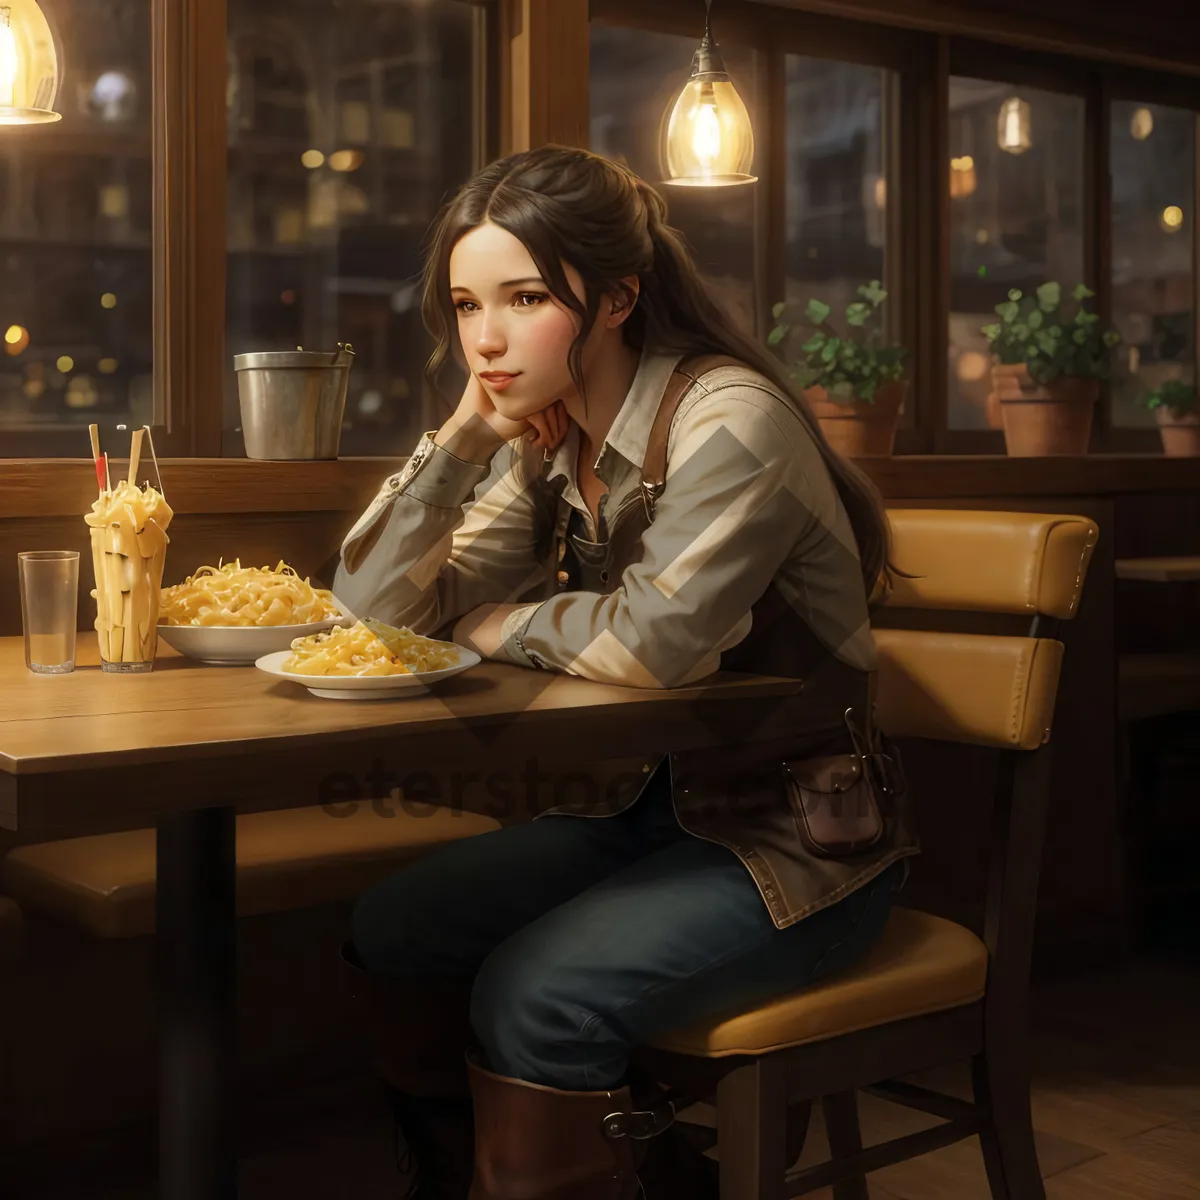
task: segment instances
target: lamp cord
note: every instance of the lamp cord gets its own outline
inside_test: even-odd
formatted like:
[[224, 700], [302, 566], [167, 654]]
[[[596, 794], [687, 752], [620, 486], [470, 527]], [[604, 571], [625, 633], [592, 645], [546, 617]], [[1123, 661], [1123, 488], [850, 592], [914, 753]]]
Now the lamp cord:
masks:
[[705, 41], [710, 40], [710, 19], [712, 3], [712, 0], [705, 0], [706, 8]]

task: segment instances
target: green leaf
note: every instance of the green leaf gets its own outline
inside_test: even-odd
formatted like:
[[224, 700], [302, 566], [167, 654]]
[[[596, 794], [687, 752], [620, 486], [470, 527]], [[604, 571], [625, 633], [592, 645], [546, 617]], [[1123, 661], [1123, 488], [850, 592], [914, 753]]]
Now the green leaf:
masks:
[[1023, 293], [1018, 289], [1013, 288], [1008, 293], [1008, 300], [1014, 302], [1019, 302], [1023, 297]]
[[1044, 312], [1052, 312], [1059, 307], [1061, 300], [1061, 289], [1059, 284], [1055, 282], [1046, 282], [1037, 289], [1036, 293], [1038, 305]]
[[787, 306], [785, 302], [777, 302], [772, 309], [772, 315], [775, 320], [779, 320], [786, 310]]
[[1086, 299], [1094, 297], [1095, 293], [1080, 282], [1075, 288], [1072, 295], [1077, 302], [1081, 302]]
[[822, 332], [816, 331], [809, 340], [802, 345], [801, 350], [807, 354], [813, 354], [820, 350], [825, 344], [828, 336]]
[[995, 311], [1001, 318], [1003, 323], [1009, 325], [1016, 321], [1019, 315], [1019, 305], [1015, 302], [1010, 301], [996, 306]]
[[997, 323], [982, 326], [981, 331], [987, 338], [989, 342], [995, 341], [1000, 335], [1002, 326]]
[[987, 273], [987, 269], [986, 265], [980, 265], [977, 271], [977, 276], [981, 279], [986, 278]]
[[846, 308], [846, 319], [848, 324], [852, 326], [860, 327], [864, 325], [869, 316], [871, 311], [867, 305], [862, 303], [853, 303]]
[[1075, 330], [1072, 336], [1072, 340], [1078, 345], [1085, 345], [1088, 340], [1088, 333], [1086, 329], [1081, 328]]
[[815, 325], [820, 325], [824, 323], [830, 314], [831, 310], [830, 306], [822, 302], [815, 300], [809, 300], [805, 310], [805, 316], [808, 321]]
[[881, 305], [888, 297], [879, 280], [873, 280], [868, 285], [858, 287], [858, 294], [862, 296], [874, 307]]
[[841, 398], [852, 399], [855, 394], [855, 389], [853, 384], [848, 381], [841, 381], [830, 386], [828, 390], [830, 394]]
[[1114, 331], [1108, 331], [1103, 334], [1103, 341], [1105, 346], [1109, 348], [1114, 348], [1120, 344], [1122, 340], [1120, 334]]
[[840, 344], [840, 339], [836, 338], [829, 338], [821, 351], [820, 356], [821, 360], [826, 363], [832, 363], [838, 355]]
[[774, 346], [779, 344], [783, 340], [786, 335], [786, 329], [778, 325], [769, 332], [767, 339], [768, 345]]
[[1037, 330], [1042, 327], [1044, 319], [1044, 313], [1039, 309], [1033, 309], [1028, 315], [1025, 322], [1030, 330]]

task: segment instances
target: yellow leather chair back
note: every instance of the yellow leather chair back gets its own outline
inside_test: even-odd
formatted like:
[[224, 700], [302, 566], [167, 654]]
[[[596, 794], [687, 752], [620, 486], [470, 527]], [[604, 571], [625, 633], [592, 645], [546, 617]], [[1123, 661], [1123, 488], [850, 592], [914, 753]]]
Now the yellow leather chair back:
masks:
[[[895, 566], [917, 578], [898, 578], [883, 603], [893, 608], [1022, 615], [1060, 620], [1074, 617], [1099, 530], [1091, 519], [1078, 516], [981, 511], [889, 509]], [[931, 738], [1030, 751], [1049, 739], [1063, 650], [1062, 644], [1053, 638], [882, 628], [874, 630], [879, 659], [878, 707], [881, 726], [892, 736]]]

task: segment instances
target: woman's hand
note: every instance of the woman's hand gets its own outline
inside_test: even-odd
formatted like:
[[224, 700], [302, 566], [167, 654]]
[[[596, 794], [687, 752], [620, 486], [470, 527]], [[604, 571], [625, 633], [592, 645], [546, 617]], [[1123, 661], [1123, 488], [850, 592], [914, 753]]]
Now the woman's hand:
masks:
[[472, 373], [454, 414], [438, 432], [434, 440], [457, 457], [476, 462], [488, 462], [502, 443], [525, 435], [534, 447], [546, 450], [555, 450], [565, 437], [570, 420], [562, 403], [556, 400], [546, 408], [532, 414], [526, 419], [515, 421], [502, 416], [496, 409], [481, 382]]

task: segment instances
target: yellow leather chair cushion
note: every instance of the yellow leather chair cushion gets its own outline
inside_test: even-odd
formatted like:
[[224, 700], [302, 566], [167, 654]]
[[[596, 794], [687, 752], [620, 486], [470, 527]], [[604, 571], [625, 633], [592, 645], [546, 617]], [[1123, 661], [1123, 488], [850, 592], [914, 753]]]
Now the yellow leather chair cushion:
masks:
[[877, 701], [880, 727], [893, 737], [919, 737], [1013, 749], [1034, 750], [1050, 738], [1064, 648], [1057, 640], [898, 629], [876, 629], [874, 633], [879, 665]]
[[[334, 817], [318, 806], [244, 815], [237, 818], [237, 899], [239, 916], [284, 911], [351, 899], [399, 867], [449, 843], [500, 828], [493, 818], [431, 806], [415, 807], [408, 813], [389, 805], [390, 816], [380, 816], [369, 804], [360, 804], [349, 815]], [[7, 855], [0, 870], [6, 890], [33, 911], [42, 911], [109, 939], [152, 934], [155, 926], [156, 836], [151, 829], [67, 839], [18, 847]]]
[[896, 567], [919, 578], [907, 579], [897, 576], [887, 604], [900, 607], [1036, 615], [1067, 619], [1074, 617], [1098, 533], [1097, 525], [1089, 518], [1070, 515], [970, 510], [926, 510], [897, 508], [888, 510], [893, 542], [892, 560]]
[[676, 1030], [652, 1043], [656, 1048], [682, 1054], [712, 1058], [766, 1053], [829, 1039], [876, 1026], [973, 1003], [984, 996], [988, 962], [986, 947], [975, 934], [953, 922], [914, 910], [895, 907], [880, 941], [852, 969], [748, 1011]]
[[21, 910], [13, 900], [5, 896], [0, 896], [0, 961], [15, 959], [20, 954], [22, 941], [23, 923]]

